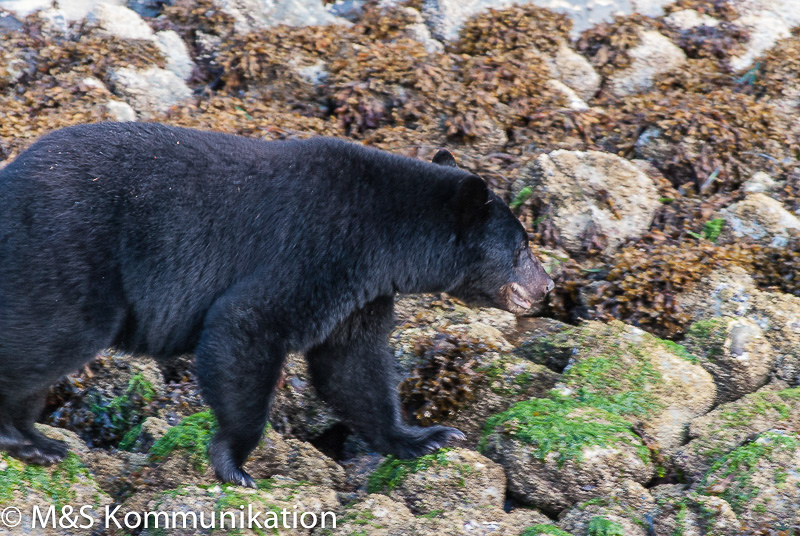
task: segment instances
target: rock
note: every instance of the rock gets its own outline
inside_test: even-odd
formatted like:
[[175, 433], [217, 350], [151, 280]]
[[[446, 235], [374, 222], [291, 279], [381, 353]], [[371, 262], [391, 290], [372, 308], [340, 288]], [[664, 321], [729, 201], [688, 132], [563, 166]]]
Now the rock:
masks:
[[672, 342], [659, 339], [637, 328], [615, 321], [608, 324], [597, 322], [587, 322], [562, 334], [553, 336], [543, 348], [558, 348], [557, 352], [572, 353], [570, 363], [564, 371], [561, 382], [556, 388], [558, 392], [579, 402], [597, 407], [622, 416], [641, 428], [641, 433], [656, 445], [662, 453], [674, 452], [684, 442], [686, 425], [694, 418], [704, 414], [713, 406], [716, 391], [712, 376], [701, 367], [691, 362], [692, 358], [684, 348]]
[[[101, 488], [83, 461], [83, 457], [88, 455], [89, 449], [79, 441], [76, 435], [67, 433], [73, 450], [60, 463], [45, 467], [26, 464], [4, 453], [0, 453], [0, 497], [2, 501], [3, 523], [0, 523], [0, 534], [9, 535], [23, 534], [35, 536], [77, 536], [86, 534], [86, 528], [44, 524], [39, 521], [46, 518], [49, 509], [54, 508], [49, 520], [59, 519], [62, 506], [73, 506], [75, 515], [84, 526], [90, 521], [78, 516], [77, 510], [84, 505], [90, 507], [83, 512], [90, 517], [94, 526], [102, 526], [104, 508], [114, 502]], [[41, 514], [35, 527], [32, 506], [37, 505]], [[50, 433], [53, 429], [42, 429], [52, 437], [67, 439], [63, 433]]]
[[553, 223], [558, 230], [565, 249], [572, 253], [580, 253], [586, 233], [592, 229], [607, 241], [606, 253], [610, 254], [626, 240], [637, 238], [647, 231], [660, 204], [657, 188], [650, 178], [630, 162], [615, 155], [594, 151], [585, 152], [558, 150], [540, 156], [525, 169], [513, 187], [516, 192], [530, 185], [537, 200], [546, 206]]
[[750, 67], [754, 60], [780, 40], [790, 36], [792, 28], [800, 25], [800, 0], [741, 0], [734, 3], [735, 8], [740, 16], [732, 23], [742, 27], [748, 32], [749, 38], [745, 46], [745, 52], [730, 59], [730, 65], [735, 70], [742, 70]]
[[759, 326], [751, 320], [744, 318], [716, 317], [709, 320], [695, 323], [690, 326], [683, 344], [691, 352], [698, 357], [700, 365], [713, 375], [717, 388], [717, 403], [732, 401], [755, 391], [766, 383], [776, 364], [776, 355]]
[[685, 53], [669, 39], [656, 31], [649, 30], [640, 32], [639, 36], [641, 41], [638, 45], [628, 51], [631, 61], [631, 65], [620, 72], [614, 74], [608, 81], [608, 88], [618, 97], [644, 92], [650, 89], [656, 76], [681, 67], [687, 60]]
[[126, 102], [114, 100], [109, 100], [104, 104], [109, 114], [113, 117], [115, 121], [136, 121], [137, 118], [135, 110]]
[[617, 488], [605, 495], [576, 506], [563, 513], [559, 518], [558, 526], [562, 529], [576, 535], [608, 535], [617, 534], [627, 536], [650, 536], [647, 527], [647, 514], [655, 508], [655, 502], [646, 489], [636, 482], [628, 480], [620, 483]]
[[131, 438], [130, 444], [126, 446], [126, 450], [133, 452], [147, 453], [154, 443], [166, 435], [170, 427], [166, 420], [155, 417], [148, 417], [142, 423], [135, 439]]
[[365, 526], [369, 527], [369, 536], [396, 536], [407, 533], [418, 521], [402, 501], [394, 500], [385, 495], [379, 494], [371, 494], [350, 506], [339, 516], [340, 521], [337, 525], [336, 529], [331, 532], [331, 536], [349, 536], [363, 531]]
[[751, 179], [745, 182], [742, 186], [743, 191], [746, 193], [765, 193], [777, 190], [780, 186], [780, 184], [767, 174], [763, 172], [756, 172]]
[[270, 428], [266, 433], [259, 446], [250, 456], [246, 465], [247, 471], [255, 478], [267, 478], [278, 475], [329, 487], [336, 488], [344, 487], [346, 477], [344, 469], [334, 461], [323, 454], [310, 444], [293, 438], [285, 438]]
[[733, 267], [717, 270], [705, 277], [692, 289], [678, 296], [678, 303], [695, 321], [708, 319], [718, 316], [735, 316], [750, 318], [761, 328], [767, 340], [777, 353], [776, 376], [793, 385], [800, 383], [800, 297], [776, 292], [765, 292], [757, 289], [753, 280], [742, 267]]
[[[668, 4], [671, 0], [624, 0], [612, 2], [601, 0], [532, 0], [527, 3], [567, 14], [573, 21], [572, 37], [576, 38], [585, 30], [600, 22], [611, 22], [615, 16], [629, 14], [634, 12], [649, 16], [658, 16], [663, 14], [662, 6]], [[521, 3], [517, 0], [425, 0], [423, 12], [434, 36], [441, 40], [452, 40], [457, 38], [460, 30], [467, 20], [483, 11], [490, 9], [500, 10]]]
[[[230, 512], [234, 516], [226, 516], [226, 529], [231, 530], [231, 518], [236, 519], [235, 533], [247, 536], [266, 534], [290, 535], [299, 534], [311, 535], [313, 530], [332, 529], [335, 525], [335, 513], [339, 506], [335, 492], [330, 489], [305, 483], [282, 477], [276, 477], [267, 481], [261, 481], [259, 489], [215, 485], [207, 487], [190, 485], [148, 494], [147, 498], [134, 495], [120, 510], [119, 520], [124, 517], [123, 511], [135, 511], [159, 513], [163, 512], [172, 517], [173, 512], [195, 513], [199, 521], [200, 512], [206, 515], [204, 525], [208, 526], [211, 513], [221, 516], [223, 512]], [[188, 528], [183, 530], [180, 516], [177, 528], [171, 528], [168, 534], [179, 536], [193, 536], [212, 533], [213, 529], [201, 529], [201, 522], [197, 523], [197, 529], [193, 528], [192, 517], [189, 517]], [[151, 526], [140, 531], [141, 536], [156, 536], [164, 533], [163, 527], [155, 528]], [[257, 523], [247, 528], [249, 508], [255, 513], [261, 513], [255, 519]], [[244, 528], [239, 523], [239, 514], [244, 511]], [[304, 520], [302, 514], [308, 512]]]
[[147, 23], [134, 11], [122, 5], [103, 3], [98, 3], [87, 16], [87, 20], [97, 25], [99, 29], [107, 35], [110, 35], [120, 39], [143, 40], [152, 40], [153, 36], [153, 31]]
[[7, 52], [3, 53], [0, 57], [0, 87], [12, 86], [26, 74], [32, 74], [35, 70], [35, 66], [31, 66], [32, 55], [24, 50], [12, 48]]
[[561, 43], [553, 58], [548, 60], [549, 67], [554, 77], [560, 80], [575, 92], [579, 97], [585, 101], [592, 99], [599, 89], [602, 79], [586, 58], [573, 50], [565, 43]]
[[718, 26], [720, 21], [708, 15], [700, 13], [693, 9], [682, 9], [671, 13], [664, 18], [664, 22], [676, 29], [686, 31], [701, 26], [714, 27]]
[[723, 455], [730, 452], [747, 441], [753, 435], [775, 428], [797, 429], [800, 425], [800, 388], [781, 389], [779, 384], [771, 384], [754, 393], [745, 396], [739, 400], [721, 405], [711, 412], [692, 421], [689, 430], [690, 442], [677, 451], [673, 458], [673, 462], [690, 479], [696, 482]]
[[578, 95], [575, 91], [559, 80], [552, 79], [547, 81], [547, 85], [552, 89], [560, 93], [566, 101], [568, 109], [575, 111], [585, 111], [589, 109], [589, 107]]
[[783, 247], [787, 245], [789, 237], [789, 231], [800, 231], [800, 219], [784, 208], [780, 202], [762, 193], [754, 193], [746, 196], [745, 199], [721, 210], [719, 216], [724, 218], [726, 223], [722, 230], [720, 238], [724, 241], [733, 241], [739, 238], [748, 237], [764, 245], [776, 247]]
[[800, 461], [800, 437], [794, 432], [783, 430], [772, 430], [760, 434], [752, 440], [727, 454], [714, 463], [704, 477], [699, 490], [702, 494], [718, 496], [726, 500], [737, 514], [741, 524], [740, 529], [743, 533], [758, 533], [777, 526], [797, 526], [800, 522], [800, 478], [797, 471]]
[[486, 424], [486, 436], [480, 448], [489, 457], [504, 467], [508, 481], [508, 489], [511, 496], [524, 504], [532, 505], [547, 512], [556, 513], [578, 502], [607, 494], [624, 480], [629, 479], [645, 484], [655, 472], [648, 449], [634, 432], [629, 422], [608, 412], [595, 408], [577, 405], [566, 399], [533, 399], [515, 404], [508, 411], [493, 417]]
[[170, 71], [154, 67], [138, 70], [126, 67], [115, 70], [111, 74], [111, 79], [115, 85], [115, 92], [119, 94], [145, 119], [166, 111], [172, 106], [192, 96], [192, 92], [182, 79]]
[[291, 435], [302, 440], [307, 440], [317, 437], [337, 423], [338, 419], [331, 410], [318, 396], [311, 383], [305, 358], [301, 354], [291, 353], [287, 357], [284, 365], [282, 378], [274, 393], [270, 414], [270, 421], [276, 430], [287, 436]]
[[299, 26], [310, 26], [336, 24], [349, 25], [349, 21], [334, 15], [326, 9], [323, 2], [318, 0], [215, 0], [215, 4], [225, 13], [234, 18], [234, 31], [239, 34], [245, 34], [271, 28], [278, 25]]
[[687, 493], [681, 485], [671, 485], [667, 484], [654, 487], [650, 491], [657, 504], [656, 508], [650, 514], [647, 519], [653, 530], [652, 534], [659, 536], [715, 534], [738, 534], [740, 529], [740, 524], [735, 514], [728, 503], [719, 497], [704, 496], [697, 493]]
[[20, 31], [23, 27], [23, 23], [18, 18], [14, 17], [11, 13], [4, 11], [0, 11], [0, 35]]
[[392, 499], [404, 502], [413, 513], [421, 515], [440, 510], [469, 509], [487, 507], [502, 508], [505, 498], [506, 481], [502, 467], [474, 451], [456, 448], [443, 450], [411, 460], [386, 459], [369, 478], [369, 492], [386, 492]]
[[191, 76], [194, 69], [195, 65], [190, 56], [186, 45], [177, 32], [170, 30], [156, 32], [155, 37], [156, 44], [166, 59], [166, 69], [172, 72], [183, 80], [188, 80]]
[[[414, 534], [421, 536], [519, 536], [524, 527], [551, 522], [548, 518], [535, 510], [518, 508], [507, 513], [500, 508], [481, 507], [483, 508], [462, 509], [439, 512], [437, 516], [426, 516], [418, 519]], [[404, 532], [397, 535], [404, 536], [410, 532]]]

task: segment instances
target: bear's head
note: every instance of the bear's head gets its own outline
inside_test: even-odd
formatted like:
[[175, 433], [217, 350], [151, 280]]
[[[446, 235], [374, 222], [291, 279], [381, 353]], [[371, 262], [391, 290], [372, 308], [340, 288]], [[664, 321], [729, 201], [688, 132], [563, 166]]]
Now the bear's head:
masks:
[[[448, 293], [472, 305], [496, 307], [519, 315], [536, 313], [541, 309], [547, 295], [554, 288], [554, 283], [541, 264], [532, 253], [529, 247], [527, 232], [505, 202], [490, 190], [484, 180], [475, 175], [466, 175], [457, 186], [449, 208], [452, 212], [458, 229], [458, 239], [464, 249], [467, 261], [463, 269], [464, 277], [451, 288]], [[440, 150], [432, 161], [441, 165], [456, 166], [453, 156], [445, 150]]]

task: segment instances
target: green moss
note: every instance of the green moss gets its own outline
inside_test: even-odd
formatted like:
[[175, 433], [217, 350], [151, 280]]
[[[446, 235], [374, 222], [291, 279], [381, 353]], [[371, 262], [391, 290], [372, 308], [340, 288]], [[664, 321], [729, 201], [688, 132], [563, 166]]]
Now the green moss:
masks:
[[92, 479], [90, 473], [82, 463], [79, 457], [73, 453], [69, 453], [59, 464], [52, 468], [31, 465], [27, 465], [20, 461], [5, 455], [0, 455], [0, 460], [9, 466], [0, 475], [0, 504], [10, 502], [14, 497], [15, 492], [22, 493], [25, 497], [32, 490], [41, 493], [53, 504], [57, 507], [66, 506], [77, 497], [71, 486], [80, 480]]
[[781, 420], [789, 419], [796, 408], [785, 402], [796, 402], [800, 397], [800, 387], [783, 390], [777, 393], [771, 392], [759, 392], [746, 395], [742, 400], [746, 402], [724, 410], [719, 416], [719, 425], [723, 428], [733, 428], [748, 427], [757, 416], [765, 416], [772, 412], [776, 412]]
[[135, 426], [128, 431], [123, 438], [118, 447], [120, 450], [129, 451], [132, 449], [136, 441], [141, 433], [142, 425], [141, 423]]
[[540, 398], [520, 402], [512, 406], [506, 411], [491, 417], [486, 424], [478, 450], [486, 451], [488, 434], [497, 432], [519, 440], [533, 447], [532, 455], [543, 461], [551, 453], [556, 452], [559, 467], [569, 460], [583, 461], [583, 449], [594, 446], [607, 447], [617, 444], [632, 444], [643, 461], [649, 462], [649, 451], [642, 443], [640, 439], [631, 429], [631, 423], [621, 417], [594, 407], [587, 407], [567, 398]]
[[[662, 405], [649, 387], [660, 382], [661, 376], [646, 357], [634, 360], [624, 359], [620, 351], [614, 353], [591, 355], [580, 359], [564, 373], [564, 382], [575, 391], [575, 399], [582, 404], [589, 405], [612, 413], [625, 415], [648, 416], [661, 409]], [[640, 354], [639, 348], [628, 348], [636, 354]]]
[[442, 449], [434, 453], [409, 460], [401, 460], [390, 455], [378, 466], [368, 479], [368, 493], [376, 493], [393, 490], [404, 481], [407, 476], [431, 468], [437, 468], [453, 466], [464, 476], [472, 473], [472, 468], [466, 463], [456, 463], [448, 459], [446, 454], [453, 449]]
[[618, 523], [611, 521], [604, 517], [600, 516], [596, 516], [590, 520], [590, 522], [587, 528], [587, 536], [625, 536], [625, 532], [623, 526]]
[[539, 524], [526, 528], [519, 536], [538, 536], [542, 535], [557, 536], [572, 536], [570, 533], [566, 532], [551, 524]]
[[216, 427], [216, 420], [211, 412], [207, 410], [184, 418], [175, 426], [170, 428], [164, 436], [154, 443], [149, 452], [151, 462], [160, 462], [177, 449], [188, 451], [190, 461], [198, 471], [203, 470], [208, 465], [207, 447]]
[[418, 516], [419, 517], [423, 518], [430, 519], [441, 517], [444, 512], [444, 510], [440, 509], [436, 509], [422, 515]]
[[694, 364], [698, 363], [698, 358], [693, 354], [684, 346], [673, 341], [661, 339], [657, 340], [664, 346], [672, 353]]
[[727, 335], [727, 321], [721, 318], [711, 318], [713, 319], [698, 321], [693, 324], [688, 328], [686, 336], [686, 342], [692, 349], [701, 353], [707, 358], [711, 359], [722, 354], [724, 342]]
[[[800, 448], [800, 442], [795, 436], [785, 435], [775, 432], [767, 432], [760, 435], [758, 439], [739, 447], [723, 456], [711, 466], [704, 476], [700, 485], [701, 489], [705, 488], [705, 494], [716, 494], [721, 490], [713, 489], [715, 483], [721, 483], [724, 487], [720, 494], [731, 506], [736, 513], [741, 513], [758, 493], [760, 490], [752, 484], [752, 477], [758, 467], [759, 462], [766, 457], [773, 457], [781, 451], [795, 451]], [[721, 482], [731, 476], [731, 483]]]

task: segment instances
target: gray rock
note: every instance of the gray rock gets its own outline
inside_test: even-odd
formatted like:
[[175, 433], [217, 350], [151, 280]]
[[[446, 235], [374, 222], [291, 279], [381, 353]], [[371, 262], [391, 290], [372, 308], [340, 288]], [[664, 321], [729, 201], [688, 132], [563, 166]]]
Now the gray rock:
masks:
[[560, 80], [552, 79], [547, 81], [547, 85], [552, 89], [560, 93], [566, 102], [569, 109], [575, 111], [585, 111], [589, 109], [589, 107], [577, 93]]
[[778, 189], [782, 185], [776, 181], [769, 175], [763, 172], [756, 172], [751, 179], [745, 182], [742, 186], [743, 191], [746, 193], [767, 193]]
[[654, 78], [658, 75], [681, 67], [687, 60], [685, 53], [669, 39], [656, 31], [649, 30], [639, 32], [641, 43], [627, 52], [632, 61], [631, 65], [625, 69], [611, 76], [608, 82], [608, 86], [613, 93], [620, 97], [649, 90], [652, 86]]
[[172, 106], [191, 96], [192, 92], [182, 79], [170, 71], [154, 67], [140, 70], [129, 68], [122, 68], [115, 71], [111, 74], [111, 79], [115, 85], [115, 92], [120, 95], [145, 119], [166, 111]]
[[172, 30], [159, 31], [155, 35], [155, 42], [161, 52], [167, 60], [166, 69], [172, 72], [183, 80], [188, 80], [191, 76], [194, 69], [195, 65], [190, 56], [187, 46], [178, 34]]
[[128, 104], [126, 102], [114, 100], [110, 100], [105, 103], [105, 106], [109, 114], [113, 117], [115, 121], [136, 121], [137, 117], [135, 110]]
[[350, 25], [349, 21], [334, 15], [326, 9], [321, 0], [214, 0], [220, 9], [234, 18], [234, 28], [236, 33], [243, 34], [266, 29], [283, 24], [291, 26], [304, 26], [337, 24]]
[[720, 21], [705, 14], [702, 14], [693, 9], [684, 9], [673, 12], [664, 18], [664, 22], [673, 27], [679, 30], [688, 30], [700, 26], [717, 27]]
[[575, 91], [579, 97], [585, 101], [594, 97], [598, 90], [602, 81], [600, 76], [585, 57], [572, 50], [566, 43], [562, 43], [554, 56], [548, 59], [548, 65], [554, 77], [558, 79]]
[[656, 503], [647, 490], [635, 481], [627, 480], [622, 482], [613, 490], [603, 496], [586, 503], [579, 504], [565, 512], [561, 515], [558, 524], [561, 529], [576, 535], [624, 534], [626, 536], [650, 536], [646, 524], [647, 514], [655, 508]]
[[800, 425], [800, 388], [785, 389], [785, 384], [769, 384], [757, 392], [745, 396], [736, 401], [724, 404], [705, 415], [693, 420], [689, 429], [690, 442], [677, 451], [671, 460], [691, 481], [698, 482], [714, 463], [721, 457], [742, 445], [755, 434], [761, 433], [774, 428], [797, 429]]
[[699, 364], [713, 375], [717, 388], [717, 403], [730, 402], [755, 391], [766, 384], [776, 364], [777, 356], [758, 325], [748, 318], [716, 317], [709, 320], [698, 322], [689, 327], [683, 345], [699, 359]]
[[[62, 12], [68, 22], [73, 22], [85, 19], [90, 12], [97, 6], [101, 4], [106, 4], [123, 5], [122, 0], [58, 0], [58, 7]], [[19, 19], [37, 11], [47, 10], [53, 6], [53, 0], [0, 0], [0, 8], [7, 10], [15, 14]]]
[[749, 38], [743, 53], [729, 60], [731, 67], [736, 70], [742, 70], [750, 67], [755, 59], [769, 49], [778, 41], [791, 36], [791, 29], [800, 25], [800, 0], [740, 0], [733, 3], [736, 10], [741, 16], [732, 22], [743, 27], [748, 33]]
[[764, 245], [776, 247], [783, 247], [788, 243], [789, 235], [788, 231], [800, 231], [800, 219], [784, 208], [780, 202], [762, 193], [754, 193], [746, 196], [744, 200], [738, 202], [720, 211], [720, 217], [724, 218], [726, 223], [719, 238], [725, 241], [732, 241], [739, 238], [748, 237]]
[[100, 3], [93, 8], [91, 12], [87, 15], [87, 20], [97, 25], [100, 30], [106, 34], [120, 39], [141, 40], [147, 40], [149, 41], [153, 39], [153, 31], [147, 23], [134, 11], [122, 5], [118, 5], [106, 3]]
[[172, 5], [173, 1], [171, 0], [127, 0], [127, 7], [135, 11], [140, 15], [144, 17], [157, 17], [163, 10], [164, 6]]
[[611, 253], [627, 239], [637, 238], [647, 231], [659, 206], [657, 189], [652, 179], [627, 160], [612, 154], [594, 151], [585, 152], [558, 150], [539, 157], [523, 170], [513, 187], [516, 192], [528, 185], [532, 188], [538, 201], [549, 207], [553, 223], [558, 230], [565, 249], [572, 253], [580, 253], [586, 232], [591, 228], [607, 241], [606, 253]]

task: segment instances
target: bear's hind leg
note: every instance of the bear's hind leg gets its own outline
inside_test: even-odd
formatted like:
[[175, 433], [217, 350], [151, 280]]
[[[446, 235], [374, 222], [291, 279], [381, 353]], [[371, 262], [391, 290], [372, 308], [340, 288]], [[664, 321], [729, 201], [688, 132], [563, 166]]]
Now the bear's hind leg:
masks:
[[209, 458], [218, 478], [224, 482], [256, 488], [255, 480], [241, 468], [251, 451], [258, 445], [267, 422], [271, 396], [279, 377], [286, 352], [276, 340], [268, 322], [254, 309], [235, 302], [234, 296], [215, 306], [210, 314], [196, 350], [196, 359], [198, 378], [204, 399], [213, 410], [218, 422], [218, 429], [208, 448]]
[[50, 439], [35, 429], [34, 423], [40, 415], [48, 392], [45, 390], [21, 396], [6, 392], [1, 395], [0, 402], [0, 450], [5, 450], [12, 456], [28, 463], [43, 465], [49, 465], [60, 461], [67, 455], [68, 447], [64, 441]]
[[325, 342], [311, 349], [306, 355], [313, 383], [320, 396], [333, 407], [351, 428], [380, 452], [404, 458], [410, 458], [426, 454], [444, 446], [452, 440], [463, 439], [463, 434], [455, 428], [441, 426], [421, 427], [406, 425], [402, 419], [393, 359], [387, 340], [393, 324], [393, 297], [387, 296], [379, 298], [352, 314], [334, 330]]

